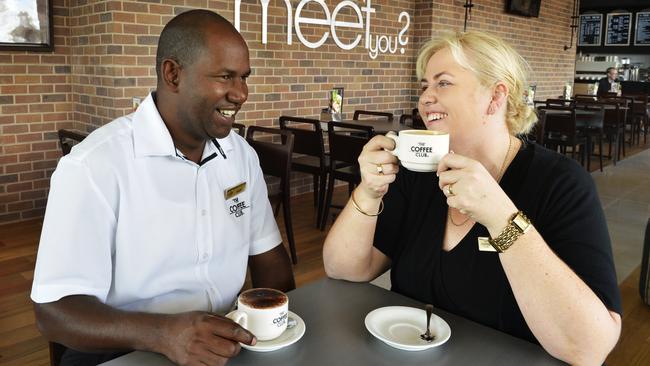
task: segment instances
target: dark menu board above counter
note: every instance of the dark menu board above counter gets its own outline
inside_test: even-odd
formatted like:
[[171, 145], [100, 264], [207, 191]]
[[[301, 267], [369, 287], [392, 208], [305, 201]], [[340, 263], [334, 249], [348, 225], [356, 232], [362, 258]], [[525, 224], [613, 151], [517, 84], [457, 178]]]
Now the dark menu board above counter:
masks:
[[578, 46], [600, 46], [601, 42], [602, 14], [585, 14], [580, 16], [580, 28], [579, 33]]
[[630, 29], [632, 21], [632, 13], [609, 13], [607, 16], [607, 23], [605, 43], [606, 46], [628, 46], [630, 43]]
[[638, 12], [636, 15], [636, 25], [635, 40], [634, 45], [639, 46], [650, 46], [650, 12]]

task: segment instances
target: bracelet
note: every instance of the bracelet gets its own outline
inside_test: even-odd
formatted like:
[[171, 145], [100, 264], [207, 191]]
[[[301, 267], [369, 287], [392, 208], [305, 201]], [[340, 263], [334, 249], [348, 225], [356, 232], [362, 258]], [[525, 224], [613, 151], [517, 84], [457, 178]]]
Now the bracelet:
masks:
[[376, 217], [377, 216], [383, 212], [384, 207], [383, 198], [380, 202], [380, 206], [378, 211], [376, 214], [372, 214], [368, 213], [361, 209], [359, 205], [357, 203], [354, 197], [354, 192], [356, 191], [353, 191], [351, 195], [351, 201], [355, 209], [362, 214], [366, 216], [372, 217]]

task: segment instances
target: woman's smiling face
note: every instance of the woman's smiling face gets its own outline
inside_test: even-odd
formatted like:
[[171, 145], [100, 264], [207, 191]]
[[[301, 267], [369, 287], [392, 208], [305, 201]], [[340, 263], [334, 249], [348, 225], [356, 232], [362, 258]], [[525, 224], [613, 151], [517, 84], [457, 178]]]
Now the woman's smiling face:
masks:
[[452, 140], [456, 137], [462, 139], [468, 132], [478, 130], [485, 119], [486, 111], [491, 100], [491, 90], [481, 85], [478, 79], [473, 72], [461, 66], [454, 58], [450, 50], [446, 48], [438, 51], [428, 60], [424, 76], [421, 81], [421, 93], [418, 106], [419, 112], [428, 130], [433, 130], [449, 132]]

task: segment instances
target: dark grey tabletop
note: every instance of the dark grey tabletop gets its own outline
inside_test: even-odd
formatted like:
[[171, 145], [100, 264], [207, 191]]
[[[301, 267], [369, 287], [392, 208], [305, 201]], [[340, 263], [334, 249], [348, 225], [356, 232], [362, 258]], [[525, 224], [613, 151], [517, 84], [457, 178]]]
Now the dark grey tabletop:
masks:
[[[435, 308], [434, 313], [443, 318], [451, 327], [451, 337], [444, 345], [422, 351], [412, 352], [395, 349], [378, 340], [365, 329], [364, 320], [369, 311], [386, 306], [408, 306], [423, 308], [422, 304], [414, 300], [367, 283], [356, 283], [325, 279], [289, 292], [290, 308], [306, 322], [306, 332], [298, 342], [283, 349], [268, 353], [258, 353], [243, 349], [237, 357], [229, 361], [227, 365], [283, 365], [330, 366], [364, 365], [381, 366], [433, 365], [437, 366], [452, 365], [524, 365], [528, 366], [545, 365], [562, 365], [563, 363], [548, 355], [541, 347]], [[143, 352], [134, 352], [101, 365], [108, 366], [164, 366], [173, 365], [164, 356]]]

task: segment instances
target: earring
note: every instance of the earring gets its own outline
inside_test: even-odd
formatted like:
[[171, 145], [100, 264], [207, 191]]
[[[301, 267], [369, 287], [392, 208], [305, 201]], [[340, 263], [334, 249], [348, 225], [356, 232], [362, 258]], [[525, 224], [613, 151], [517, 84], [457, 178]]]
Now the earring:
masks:
[[491, 115], [495, 114], [496, 110], [496, 106], [494, 102], [491, 102], [488, 108], [487, 114], [490, 115]]

